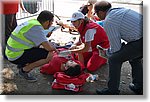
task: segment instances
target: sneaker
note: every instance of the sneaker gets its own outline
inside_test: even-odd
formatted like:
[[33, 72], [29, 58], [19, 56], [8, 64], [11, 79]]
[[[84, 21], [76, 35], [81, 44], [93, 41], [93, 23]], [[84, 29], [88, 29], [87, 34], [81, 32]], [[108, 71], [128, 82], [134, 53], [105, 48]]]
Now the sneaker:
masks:
[[96, 93], [100, 95], [119, 95], [120, 91], [119, 90], [115, 91], [112, 91], [107, 88], [105, 88], [102, 90], [96, 89]]
[[37, 77], [36, 79], [35, 77], [30, 74], [32, 73], [22, 72], [22, 69], [19, 69], [19, 75], [24, 78], [30, 82], [36, 82], [37, 81]]
[[132, 83], [131, 82], [129, 86], [130, 90], [132, 90], [135, 94], [139, 95], [143, 95], [143, 87], [142, 87], [138, 85], [136, 85]]

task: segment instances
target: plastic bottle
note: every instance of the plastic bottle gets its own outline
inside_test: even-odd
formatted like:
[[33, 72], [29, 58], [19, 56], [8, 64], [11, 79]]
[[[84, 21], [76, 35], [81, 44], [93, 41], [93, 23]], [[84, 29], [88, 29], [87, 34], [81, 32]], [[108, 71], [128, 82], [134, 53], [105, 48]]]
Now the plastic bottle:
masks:
[[96, 73], [95, 75], [91, 75], [85, 80], [88, 82], [94, 82], [94, 81], [98, 80], [98, 75]]

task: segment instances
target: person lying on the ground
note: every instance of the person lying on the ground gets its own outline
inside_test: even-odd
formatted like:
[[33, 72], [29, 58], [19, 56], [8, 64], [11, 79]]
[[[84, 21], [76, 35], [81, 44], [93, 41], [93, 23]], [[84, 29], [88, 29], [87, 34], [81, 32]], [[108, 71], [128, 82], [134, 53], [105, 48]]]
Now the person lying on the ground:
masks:
[[[72, 54], [66, 56], [66, 55], [64, 56], [60, 54], [56, 53], [55, 53], [51, 61], [47, 64], [43, 65], [40, 69], [40, 73], [44, 74], [48, 74], [50, 75], [54, 74], [54, 80], [52, 84], [52, 89], [62, 89], [69, 90], [77, 92], [81, 91], [81, 87], [87, 82], [92, 82], [96, 80], [98, 80], [98, 76], [97, 74], [93, 75], [89, 73], [86, 73], [82, 70], [84, 69], [84, 65], [79, 61], [74, 59]], [[62, 51], [65, 51], [66, 49], [61, 48], [60, 50], [59, 48], [60, 52]]]
[[[79, 68], [80, 70], [80, 66], [82, 71], [85, 67], [84, 68], [84, 64], [83, 64], [79, 61], [74, 59], [74, 56], [71, 54], [70, 54], [66, 56], [61, 55], [56, 52], [57, 53], [54, 53], [52, 58], [50, 62], [49, 60], [49, 63], [44, 65], [40, 68], [40, 72], [44, 74], [53, 74], [57, 72], [64, 72], [70, 74], [70, 73], [79, 74], [80, 72]], [[62, 48], [57, 50], [61, 51], [59, 52], [66, 50], [65, 48]], [[70, 67], [72, 72], [68, 73], [69, 72], [66, 72], [71, 70], [69, 69]], [[65, 70], [68, 69], [67, 71]]]

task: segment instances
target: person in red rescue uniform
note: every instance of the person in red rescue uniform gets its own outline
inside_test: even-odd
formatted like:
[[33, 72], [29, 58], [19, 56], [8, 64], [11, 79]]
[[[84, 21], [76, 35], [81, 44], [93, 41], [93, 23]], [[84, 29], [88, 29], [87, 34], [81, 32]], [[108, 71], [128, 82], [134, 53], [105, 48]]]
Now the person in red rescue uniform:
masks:
[[[85, 66], [86, 67], [88, 71], [95, 71], [103, 65], [106, 64], [107, 60], [108, 59], [102, 58], [104, 57], [99, 56], [99, 52], [96, 46], [99, 45], [104, 48], [106, 49], [110, 47], [108, 38], [103, 28], [96, 23], [90, 20], [84, 16], [81, 12], [77, 11], [72, 14], [72, 18], [69, 19], [75, 28], [78, 29], [79, 35], [80, 33], [80, 37], [79, 41], [74, 43], [70, 48], [71, 53], [82, 53], [83, 57], [82, 61], [80, 62], [84, 62]], [[84, 47], [81, 49], [76, 49], [80, 44], [84, 44]]]

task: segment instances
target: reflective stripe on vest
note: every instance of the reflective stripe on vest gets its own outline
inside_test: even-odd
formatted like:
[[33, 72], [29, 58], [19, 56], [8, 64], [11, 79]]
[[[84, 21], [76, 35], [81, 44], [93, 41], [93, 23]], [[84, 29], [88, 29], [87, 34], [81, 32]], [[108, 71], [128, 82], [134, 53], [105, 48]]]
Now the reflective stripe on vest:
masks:
[[14, 52], [24, 51], [23, 50], [25, 49], [14, 48], [10, 47], [12, 46], [6, 45], [9, 51], [10, 50]]
[[29, 47], [33, 47], [33, 44], [31, 44], [18, 38], [12, 34], [9, 36], [16, 41], [20, 43]]
[[24, 34], [30, 30], [33, 26], [41, 26], [41, 25], [37, 20], [33, 19], [34, 20], [30, 20], [27, 22], [23, 23], [20, 25], [16, 27], [16, 28], [12, 33], [7, 42], [7, 44], [6, 48], [5, 53], [8, 59], [8, 60], [12, 61], [18, 59], [24, 52], [24, 50], [29, 49], [35, 46], [35, 44], [31, 41], [27, 39], [24, 35]]

